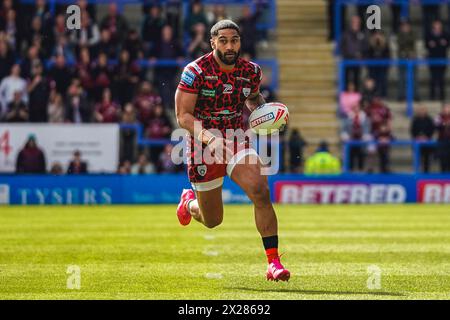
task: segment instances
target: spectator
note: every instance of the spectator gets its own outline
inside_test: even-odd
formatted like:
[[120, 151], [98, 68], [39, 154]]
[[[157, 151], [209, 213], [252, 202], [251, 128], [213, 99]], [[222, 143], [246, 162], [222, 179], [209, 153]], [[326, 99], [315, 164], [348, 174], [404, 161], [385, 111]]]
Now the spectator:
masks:
[[441, 113], [437, 117], [435, 121], [436, 128], [438, 133], [438, 156], [440, 161], [441, 173], [450, 173], [450, 105], [446, 104], [443, 108]]
[[241, 35], [243, 39], [246, 39], [242, 42], [242, 46], [241, 50], [243, 54], [247, 53], [252, 57], [256, 57], [256, 48], [258, 31], [256, 27], [257, 22], [261, 15], [261, 11], [259, 9], [254, 13], [251, 12], [250, 6], [244, 5], [242, 14], [242, 18], [238, 21], [241, 31]]
[[76, 150], [73, 155], [73, 159], [70, 162], [67, 170], [67, 174], [71, 175], [86, 174], [88, 173], [88, 166], [87, 162], [81, 160], [81, 152], [78, 150]]
[[140, 154], [138, 158], [138, 162], [134, 164], [131, 168], [131, 174], [150, 174], [155, 173], [155, 168], [153, 164], [149, 162], [148, 161], [147, 156], [144, 154]]
[[366, 78], [363, 85], [362, 94], [362, 98], [361, 102], [362, 104], [363, 110], [367, 110], [372, 103], [376, 95], [376, 86], [375, 81], [371, 78]]
[[88, 12], [84, 10], [81, 15], [81, 28], [73, 32], [71, 40], [75, 45], [78, 53], [81, 47], [94, 48], [100, 40], [100, 35], [98, 27], [95, 23], [92, 22]]
[[299, 173], [301, 168], [303, 164], [303, 157], [304, 151], [303, 153], [304, 148], [307, 144], [307, 143], [300, 133], [298, 129], [293, 129], [290, 136], [289, 141], [289, 148], [290, 162], [289, 161], [290, 168], [291, 173]]
[[[44, 32], [41, 19], [39, 16], [35, 16], [32, 18], [31, 25], [31, 29], [28, 31], [27, 36], [26, 43], [27, 41], [27, 47], [30, 47], [34, 43], [36, 39], [41, 39], [41, 41], [44, 37]], [[44, 48], [44, 52], [45, 50], [50, 48], [46, 47]]]
[[15, 92], [20, 91], [22, 99], [26, 103], [28, 102], [27, 85], [25, 80], [20, 77], [20, 67], [18, 64], [14, 64], [11, 68], [11, 72], [9, 76], [3, 79], [0, 84], [0, 106], [4, 112], [5, 111], [9, 103], [13, 101]]
[[174, 31], [174, 38], [175, 38], [179, 39], [180, 37], [179, 33], [182, 10], [182, 0], [168, 0], [165, 7], [167, 24], [171, 26]]
[[92, 113], [91, 108], [83, 91], [81, 87], [78, 83], [73, 82], [68, 90], [68, 95], [65, 110], [65, 118], [67, 122], [76, 123], [87, 123], [91, 121]]
[[310, 157], [306, 160], [305, 169], [305, 175], [335, 175], [341, 173], [341, 167], [339, 159], [335, 157], [329, 152], [328, 143], [322, 140], [315, 154]]
[[0, 79], [2, 79], [6, 77], [9, 73], [14, 63], [14, 56], [12, 52], [9, 47], [7, 42], [1, 39], [0, 44]]
[[52, 90], [50, 94], [48, 107], [47, 111], [48, 117], [48, 121], [51, 123], [63, 123], [65, 119], [65, 113], [63, 101], [61, 94], [57, 93], [57, 91], [56, 90]]
[[378, 144], [377, 149], [378, 156], [379, 160], [379, 167], [381, 173], [390, 173], [390, 159], [389, 155], [390, 151], [390, 143], [392, 142], [393, 138], [390, 127], [386, 124], [382, 124], [379, 129], [374, 136]]
[[[427, 110], [424, 106], [420, 106], [417, 110], [416, 114], [413, 118], [411, 124], [410, 130], [411, 136], [415, 142], [430, 142], [433, 136], [435, 129], [434, 122]], [[420, 147], [420, 155], [422, 164], [423, 172], [427, 173], [429, 172], [430, 158], [435, 148], [425, 145]]]
[[350, 82], [347, 86], [347, 91], [344, 91], [340, 93], [340, 116], [344, 118], [348, 116], [353, 109], [355, 105], [359, 105], [361, 104], [362, 96], [358, 91], [357, 93], [354, 83]]
[[[449, 39], [448, 35], [444, 32], [442, 22], [438, 21], [433, 21], [431, 32], [427, 35], [426, 40], [426, 47], [428, 51], [428, 58], [447, 59], [447, 52], [449, 45]], [[430, 97], [433, 101], [436, 97], [436, 91], [438, 91], [437, 95], [439, 100], [444, 101], [445, 97], [445, 85], [444, 87], [445, 74], [447, 66], [445, 65], [430, 65], [429, 67], [431, 79], [430, 80]]]
[[372, 102], [369, 106], [366, 112], [370, 120], [371, 126], [371, 133], [373, 136], [377, 136], [380, 134], [379, 131], [382, 125], [385, 125], [390, 128], [391, 127], [392, 115], [390, 109], [383, 102], [380, 97], [375, 97]]
[[64, 37], [68, 35], [68, 31], [66, 27], [66, 18], [64, 14], [57, 14], [54, 20], [54, 25], [49, 37], [49, 47], [52, 48], [54, 47], [57, 39], [59, 39], [64, 36]]
[[[370, 133], [370, 122], [365, 112], [361, 110], [360, 105], [355, 103], [352, 108], [347, 117], [343, 120], [342, 124], [341, 139], [344, 143], [351, 141], [359, 142], [368, 141], [371, 139]], [[356, 166], [358, 171], [363, 171], [365, 164], [365, 150], [364, 146], [360, 145], [354, 145], [350, 146], [349, 163], [349, 168], [352, 172]]]
[[[158, 89], [162, 97], [164, 106], [168, 108], [172, 109], [174, 103], [173, 94], [176, 89], [176, 85], [175, 81], [178, 70], [178, 66], [155, 67], [155, 82], [159, 85]], [[178, 59], [179, 61], [183, 60], [183, 53], [179, 44], [173, 37], [173, 29], [167, 25], [162, 29], [162, 39], [160, 44], [156, 46], [154, 51], [151, 54], [151, 61], [156, 61], [156, 59]]]
[[109, 59], [116, 59], [117, 55], [117, 46], [113, 41], [111, 37], [111, 33], [110, 30], [105, 28], [106, 29], [101, 29], [100, 40], [92, 49], [94, 56], [97, 57], [102, 53], [106, 54], [108, 60]]
[[27, 80], [31, 80], [33, 69], [36, 64], [41, 63], [41, 65], [43, 61], [41, 59], [39, 55], [39, 49], [35, 44], [28, 48], [27, 57], [22, 61], [21, 66], [21, 77]]
[[[149, 120], [146, 130], [146, 137], [153, 139], [166, 139], [170, 138], [170, 135], [172, 130], [172, 126], [170, 121], [166, 115], [164, 109], [161, 104], [155, 106], [154, 116]], [[151, 161], [155, 163], [158, 161], [159, 155], [162, 151], [164, 147], [158, 146], [151, 146], [150, 151]]]
[[34, 65], [32, 74], [33, 78], [28, 86], [29, 100], [29, 122], [48, 122], [47, 112], [47, 108], [49, 96], [49, 88], [47, 79], [43, 75], [43, 68], [40, 62], [36, 62], [38, 63]]
[[27, 105], [22, 101], [22, 94], [19, 90], [14, 93], [14, 97], [13, 101], [8, 104], [8, 111], [5, 118], [6, 122], [27, 122], [29, 119], [29, 114]]
[[226, 12], [226, 6], [223, 4], [215, 4], [212, 9], [212, 10], [209, 11], [207, 15], [207, 19], [209, 23], [211, 26], [222, 20], [231, 19], [231, 18]]
[[5, 25], [3, 28], [4, 31], [6, 36], [6, 40], [10, 48], [15, 52], [15, 51], [19, 51], [21, 49], [17, 46], [20, 42], [20, 39], [18, 39], [18, 31], [16, 21], [16, 11], [11, 9], [9, 10], [8, 10], [6, 14]]
[[128, 23], [126, 19], [120, 14], [118, 12], [117, 4], [114, 2], [110, 2], [108, 9], [108, 13], [103, 19], [101, 23], [101, 29], [108, 29], [111, 35], [111, 38], [114, 44], [118, 45], [122, 43], [125, 39], [125, 37], [128, 31]]
[[425, 37], [427, 37], [432, 27], [433, 22], [439, 19], [440, 19], [439, 8], [439, 4], [423, 4], [422, 7], [422, 19], [423, 33]]
[[76, 62], [76, 61], [73, 49], [71, 45], [68, 41], [66, 36], [62, 35], [57, 39], [57, 43], [53, 49], [52, 54], [53, 59], [55, 60], [55, 57], [59, 56], [63, 56], [66, 62], [70, 64], [72, 64]]
[[76, 65], [76, 72], [77, 76], [80, 80], [81, 85], [88, 94], [89, 99], [94, 101], [95, 97], [95, 83], [90, 55], [89, 49], [86, 47], [82, 47], [80, 50], [79, 59]]
[[177, 165], [175, 165], [174, 160], [173, 162], [171, 154], [172, 156], [173, 145], [171, 144], [165, 144], [163, 152], [162, 151], [159, 155], [158, 168], [158, 173], [174, 173], [178, 171], [179, 170]]
[[202, 5], [201, 0], [194, 0], [191, 6], [191, 9], [185, 23], [185, 30], [186, 30], [191, 33], [191, 37], [193, 33], [193, 26], [199, 23], [201, 23], [206, 26], [208, 26], [208, 22]]
[[206, 30], [204, 24], [200, 23], [197, 24], [193, 26], [194, 32], [194, 36], [187, 50], [189, 55], [192, 59], [196, 59], [204, 55], [209, 52], [211, 48], [209, 43], [206, 40]]
[[150, 7], [145, 15], [141, 31], [142, 39], [145, 44], [146, 52], [153, 50], [157, 43], [159, 43], [161, 39], [161, 35], [162, 29], [166, 22], [161, 13], [161, 6], [156, 4]]
[[131, 101], [134, 93], [135, 88], [139, 81], [140, 68], [135, 62], [130, 60], [130, 53], [126, 50], [122, 50], [120, 54], [119, 62], [114, 71], [114, 81], [113, 86], [115, 89], [116, 97], [119, 103], [123, 105]]
[[[121, 136], [121, 157], [122, 161], [126, 160], [130, 161], [134, 161], [135, 142], [136, 136], [136, 130], [128, 128], [123, 128], [125, 129], [120, 130]], [[127, 124], [131, 125], [136, 124], [136, 113], [133, 104], [129, 103], [125, 105], [124, 110], [121, 121], [122, 124]]]
[[[402, 21], [398, 35], [398, 51], [399, 59], [413, 59], [417, 58], [416, 49], [416, 36], [412, 29], [410, 22], [405, 20], [406, 21]], [[398, 101], [405, 100], [407, 87], [406, 86], [407, 70], [406, 66], [401, 65], [399, 68], [399, 82]], [[417, 84], [415, 87], [415, 97], [417, 101], [418, 95]], [[417, 78], [416, 75], [416, 71], [413, 78]]]
[[[340, 46], [341, 48], [342, 55], [344, 59], [362, 59], [366, 57], [367, 49], [367, 39], [365, 33], [361, 29], [361, 19], [357, 16], [353, 16], [351, 19], [350, 29], [345, 31], [342, 37]], [[360, 66], [353, 66], [351, 67], [347, 67], [345, 73], [345, 83], [352, 82], [355, 86], [357, 90], [359, 90], [360, 84]]]
[[92, 69], [92, 75], [94, 83], [93, 91], [94, 99], [92, 100], [98, 101], [101, 99], [103, 90], [110, 87], [112, 82], [113, 69], [108, 65], [107, 56], [105, 53], [101, 53], [99, 56], [97, 61]]
[[52, 163], [51, 168], [49, 173], [53, 175], [63, 175], [64, 173], [63, 167], [62, 167], [61, 163], [57, 162], [53, 162], [55, 163]]
[[130, 59], [131, 61], [135, 61], [137, 59], [143, 59], [144, 55], [144, 46], [141, 40], [140, 40], [138, 32], [134, 29], [130, 29], [124, 44], [124, 49], [130, 53]]
[[97, 122], [106, 123], [115, 123], [119, 122], [120, 118], [120, 106], [112, 100], [111, 89], [105, 88], [103, 94], [103, 98], [101, 102], [96, 105], [95, 112], [95, 118]]
[[[385, 60], [390, 58], [390, 51], [389, 47], [388, 42], [384, 34], [380, 31], [375, 31], [371, 36], [369, 41], [368, 58], [372, 59]], [[384, 98], [387, 96], [387, 86], [388, 66], [369, 66], [369, 77], [373, 78], [376, 84], [377, 88], [378, 95]]]
[[125, 160], [119, 167], [118, 170], [118, 174], [127, 175], [131, 174], [131, 162], [129, 160]]
[[135, 98], [134, 103], [136, 107], [138, 121], [146, 127], [153, 116], [155, 106], [162, 103], [162, 98], [155, 92], [151, 83], [144, 81], [141, 85], [139, 92]]
[[48, 73], [49, 77], [53, 83], [58, 93], [65, 96], [72, 79], [72, 73], [73, 75], [72, 69], [67, 66], [66, 61], [64, 55], [57, 55], [54, 64], [51, 68]]
[[42, 150], [37, 146], [35, 135], [30, 135], [24, 147], [18, 154], [16, 165], [16, 174], [30, 174], [32, 173], [37, 174], [42, 174], [46, 173], [46, 163], [45, 156]]

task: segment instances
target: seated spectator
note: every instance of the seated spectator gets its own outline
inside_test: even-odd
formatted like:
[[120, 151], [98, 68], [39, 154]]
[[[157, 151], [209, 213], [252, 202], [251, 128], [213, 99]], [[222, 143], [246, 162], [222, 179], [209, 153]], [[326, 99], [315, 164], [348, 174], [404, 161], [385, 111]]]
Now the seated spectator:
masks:
[[14, 97], [13, 101], [8, 104], [8, 111], [5, 117], [5, 121], [8, 122], [27, 122], [29, 119], [29, 114], [27, 105], [22, 101], [22, 94], [19, 90], [14, 93]]
[[14, 64], [11, 68], [11, 72], [9, 76], [3, 79], [0, 84], [0, 111], [2, 110], [4, 112], [0, 112], [0, 114], [4, 114], [6, 112], [8, 105], [13, 101], [16, 91], [21, 92], [21, 98], [25, 104], [28, 100], [27, 85], [25, 80], [20, 77], [20, 67], [18, 64]]
[[[178, 71], [178, 66], [163, 66], [161, 67], [155, 67], [155, 81], [158, 85], [158, 89], [162, 97], [164, 106], [171, 109], [174, 107], [173, 95], [176, 89], [176, 82], [175, 82]], [[154, 49], [151, 53], [151, 61], [155, 61], [158, 59], [176, 59], [182, 62], [183, 58], [183, 53], [180, 45], [177, 40], [173, 38], [173, 29], [167, 25], [162, 30], [162, 37], [161, 41]]]
[[184, 29], [188, 31], [191, 35], [192, 37], [193, 33], [193, 26], [199, 23], [201, 23], [206, 26], [208, 26], [208, 22], [205, 14], [201, 0], [194, 0], [191, 5], [191, 9], [185, 22], [185, 27]]
[[140, 154], [138, 158], [138, 162], [134, 164], [131, 168], [131, 174], [151, 174], [155, 172], [155, 168], [153, 164], [147, 160], [147, 156], [144, 154]]
[[75, 30], [72, 34], [71, 40], [76, 47], [78, 53], [81, 47], [85, 47], [90, 48], [94, 48], [100, 40], [100, 35], [98, 26], [92, 21], [87, 11], [82, 11], [81, 16], [81, 27], [79, 30]]
[[392, 118], [392, 114], [390, 110], [385, 103], [384, 104], [380, 97], [375, 97], [372, 102], [368, 107], [366, 112], [370, 120], [371, 126], [371, 132], [373, 136], [377, 135], [379, 130], [382, 125], [387, 125], [390, 129]]
[[73, 74], [72, 69], [66, 65], [66, 60], [64, 55], [57, 55], [55, 59], [55, 63], [54, 64], [49, 71], [48, 74], [50, 80], [53, 81], [55, 87], [58, 93], [65, 96], [68, 88], [72, 80]]
[[117, 45], [121, 44], [125, 39], [126, 35], [128, 31], [128, 23], [126, 19], [123, 15], [118, 12], [117, 4], [114, 2], [110, 2], [108, 9], [108, 13], [102, 20], [100, 25], [102, 29], [106, 29], [110, 32], [113, 43]]
[[135, 108], [136, 106], [137, 117], [140, 123], [142, 123], [144, 127], [148, 127], [147, 126], [150, 120], [153, 116], [155, 106], [162, 103], [162, 98], [155, 91], [152, 84], [146, 81], [141, 83], [141, 87], [138, 93], [135, 98], [134, 102]]
[[211, 51], [211, 49], [210, 45], [206, 40], [206, 29], [204, 24], [200, 23], [197, 24], [193, 26], [194, 36], [190, 43], [188, 48], [187, 50], [190, 57], [195, 60], [196, 59], [202, 56]]
[[438, 156], [440, 161], [441, 173], [450, 173], [450, 105], [446, 104], [443, 108], [441, 112], [435, 120], [435, 123], [438, 134]]
[[10, 49], [7, 42], [3, 40], [1, 41], [0, 42], [0, 79], [2, 79], [6, 77], [10, 72], [11, 68], [13, 65], [15, 61], [14, 55], [12, 51]]
[[341, 167], [339, 159], [334, 156], [329, 152], [328, 143], [324, 141], [322, 141], [319, 146], [315, 154], [314, 154], [306, 160], [304, 175], [335, 175], [341, 173]]
[[[365, 112], [361, 110], [359, 104], [354, 104], [351, 111], [348, 113], [347, 117], [342, 120], [342, 124], [341, 139], [344, 143], [351, 141], [368, 141], [371, 139], [370, 132], [370, 122]], [[356, 166], [359, 171], [361, 171], [364, 169], [365, 163], [365, 147], [362, 145], [356, 145], [350, 147], [349, 161], [349, 165], [351, 172]]]
[[[434, 122], [430, 115], [428, 114], [428, 110], [423, 106], [418, 106], [416, 113], [412, 120], [410, 128], [411, 138], [416, 142], [430, 142], [433, 136], [435, 129]], [[433, 152], [434, 148], [429, 146], [420, 146], [420, 155], [422, 164], [423, 172], [428, 174], [429, 170], [430, 158]]]
[[57, 40], [57, 42], [52, 52], [52, 59], [56, 61], [56, 57], [59, 56], [63, 56], [65, 61], [69, 64], [73, 64], [76, 62], [76, 58], [74, 52], [74, 51], [71, 45], [68, 41], [66, 36], [62, 35]]
[[357, 92], [355, 87], [353, 83], [349, 82], [347, 86], [347, 91], [344, 91], [340, 93], [340, 112], [339, 112], [341, 117], [347, 117], [353, 109], [355, 105], [360, 105], [361, 103], [362, 95], [358, 92]]
[[299, 173], [301, 168], [303, 164], [303, 156], [304, 152], [303, 151], [307, 143], [300, 133], [298, 129], [293, 129], [290, 136], [289, 141], [289, 149], [290, 161], [289, 161], [291, 173]]
[[30, 80], [32, 76], [34, 66], [39, 63], [42, 64], [43, 62], [40, 57], [39, 54], [39, 50], [38, 46], [34, 45], [32, 45], [28, 50], [26, 58], [22, 60], [21, 67], [21, 77], [27, 80]]
[[29, 135], [28, 139], [24, 147], [18, 154], [16, 162], [16, 174], [42, 174], [46, 173], [46, 161], [44, 153], [38, 146], [34, 135]]
[[108, 64], [108, 59], [106, 53], [101, 53], [98, 57], [97, 61], [94, 65], [92, 69], [92, 77], [94, 82], [93, 93], [94, 93], [93, 100], [96, 101], [100, 101], [104, 89], [108, 88], [112, 85], [113, 69]]
[[94, 101], [95, 95], [95, 82], [93, 74], [92, 65], [89, 50], [87, 47], [82, 47], [80, 50], [79, 59], [76, 65], [76, 74], [79, 79], [82, 87], [88, 94], [89, 99]]
[[176, 165], [172, 159], [172, 154], [173, 146], [172, 144], [168, 144], [164, 146], [164, 151], [159, 154], [158, 165], [158, 173], [174, 173], [178, 171], [179, 170], [177, 165]]
[[113, 92], [115, 92], [115, 96], [118, 101], [121, 105], [131, 102], [136, 86], [139, 82], [140, 69], [135, 61], [130, 60], [130, 53], [126, 50], [122, 50], [120, 54], [119, 62], [114, 70], [113, 83]]
[[48, 121], [47, 112], [47, 108], [49, 96], [49, 87], [47, 79], [43, 75], [43, 68], [39, 60], [33, 67], [32, 75], [32, 79], [28, 86], [29, 100], [29, 122], [37, 122], [44, 123]]
[[88, 166], [87, 162], [81, 160], [81, 152], [78, 150], [76, 150], [73, 155], [73, 159], [70, 162], [67, 170], [67, 174], [72, 175], [83, 174], [87, 174], [88, 172]]
[[91, 122], [92, 114], [91, 107], [81, 87], [77, 81], [74, 81], [71, 85], [68, 90], [67, 100], [65, 108], [65, 118], [66, 122], [77, 123], [86, 123]]
[[63, 175], [64, 173], [63, 167], [62, 167], [61, 163], [57, 162], [54, 162], [51, 166], [50, 172], [49, 173], [53, 175]]
[[47, 111], [48, 117], [48, 122], [51, 123], [63, 123], [65, 119], [65, 111], [63, 101], [61, 94], [57, 93], [56, 90], [52, 90], [50, 94], [48, 107]]
[[[369, 41], [368, 58], [371, 59], [385, 60], [390, 58], [390, 50], [388, 41], [385, 36], [383, 32], [376, 30], [370, 37]], [[384, 98], [387, 96], [387, 79], [389, 68], [390, 67], [382, 65], [384, 66], [369, 66], [369, 77], [373, 78], [376, 84], [377, 88], [377, 94]]]
[[108, 123], [115, 123], [119, 122], [120, 118], [120, 111], [121, 109], [119, 105], [112, 100], [111, 89], [106, 88], [103, 93], [103, 97], [102, 101], [97, 104], [95, 108], [95, 119], [97, 122]]
[[144, 20], [142, 25], [141, 34], [144, 44], [146, 52], [152, 51], [158, 42], [159, 44], [161, 37], [161, 32], [163, 27], [166, 23], [162, 15], [160, 5], [154, 4], [155, 5], [149, 6], [144, 17]]

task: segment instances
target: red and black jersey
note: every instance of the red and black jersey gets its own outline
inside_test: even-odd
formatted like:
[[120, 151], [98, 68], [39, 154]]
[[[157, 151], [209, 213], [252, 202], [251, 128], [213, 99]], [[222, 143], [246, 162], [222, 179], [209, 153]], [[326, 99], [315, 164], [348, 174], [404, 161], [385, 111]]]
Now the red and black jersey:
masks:
[[183, 91], [190, 93], [198, 94], [198, 98], [194, 111], [194, 117], [202, 122], [203, 128], [209, 129], [214, 128], [219, 129], [224, 137], [226, 136], [225, 129], [243, 129], [242, 115], [245, 102], [248, 96], [259, 91], [262, 74], [260, 66], [252, 62], [239, 58], [232, 70], [222, 70], [214, 57], [213, 52], [211, 52], [190, 63], [186, 66], [182, 74], [178, 88]]

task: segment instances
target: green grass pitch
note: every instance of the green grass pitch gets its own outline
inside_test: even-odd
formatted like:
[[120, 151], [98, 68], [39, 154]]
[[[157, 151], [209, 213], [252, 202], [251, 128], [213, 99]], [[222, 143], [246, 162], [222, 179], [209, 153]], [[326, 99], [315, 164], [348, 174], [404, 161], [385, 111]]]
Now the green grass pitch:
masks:
[[[252, 207], [244, 205], [226, 205], [224, 223], [211, 231], [194, 221], [187, 227], [179, 226], [175, 213], [176, 205], [158, 206], [60, 207], [0, 207], [0, 299], [450, 299], [450, 207], [445, 205], [353, 206], [276, 206], [279, 221], [280, 251], [284, 253], [282, 261], [292, 274], [290, 283], [265, 281], [266, 263], [261, 239], [255, 228]], [[68, 265], [78, 265], [81, 271], [81, 289], [75, 290], [67, 289]], [[375, 265], [381, 270], [380, 289], [369, 289], [367, 285], [370, 265]]]

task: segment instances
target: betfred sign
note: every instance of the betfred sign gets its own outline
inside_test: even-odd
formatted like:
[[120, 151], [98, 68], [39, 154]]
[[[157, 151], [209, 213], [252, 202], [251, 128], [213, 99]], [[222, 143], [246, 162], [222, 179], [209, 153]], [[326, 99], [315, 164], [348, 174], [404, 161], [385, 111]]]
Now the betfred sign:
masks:
[[357, 204], [382, 203], [405, 203], [407, 199], [407, 192], [404, 186], [399, 184], [358, 183], [356, 182], [308, 182], [292, 181], [279, 181], [275, 183], [275, 201], [279, 203], [316, 204], [334, 204], [353, 203]]
[[420, 203], [450, 203], [450, 180], [422, 180], [417, 183], [418, 189], [418, 196], [417, 201]]

